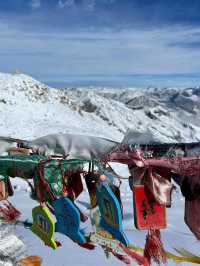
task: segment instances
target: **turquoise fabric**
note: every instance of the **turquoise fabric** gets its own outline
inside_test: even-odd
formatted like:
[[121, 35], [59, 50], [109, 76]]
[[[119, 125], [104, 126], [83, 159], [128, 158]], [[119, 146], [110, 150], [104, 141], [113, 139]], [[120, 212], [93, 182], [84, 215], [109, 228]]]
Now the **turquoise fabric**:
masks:
[[[41, 161], [44, 161], [44, 177], [45, 181], [49, 184], [51, 190], [56, 198], [60, 197], [62, 194], [62, 175], [64, 176], [64, 180], [67, 185], [68, 179], [67, 174], [73, 173], [79, 169], [82, 169], [84, 164], [90, 162], [89, 160], [77, 160], [73, 159], [69, 160], [63, 159], [50, 159], [46, 156], [34, 155], [17, 155], [15, 156], [0, 156], [0, 180], [4, 180], [8, 177], [20, 177], [26, 179], [33, 179], [35, 187], [38, 187], [40, 178], [38, 169]], [[48, 201], [50, 200], [49, 195], [46, 193], [44, 198]]]

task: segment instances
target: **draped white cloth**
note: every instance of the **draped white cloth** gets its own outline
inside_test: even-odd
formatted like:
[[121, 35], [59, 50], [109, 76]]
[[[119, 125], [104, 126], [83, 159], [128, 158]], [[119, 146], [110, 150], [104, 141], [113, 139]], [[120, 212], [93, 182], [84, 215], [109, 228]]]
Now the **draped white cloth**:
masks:
[[132, 129], [127, 131], [122, 141], [122, 144], [130, 145], [131, 144], [144, 144], [157, 143], [161, 143], [161, 141], [154, 136], [151, 131], [147, 129], [145, 132], [141, 132], [135, 131]]
[[85, 159], [101, 159], [105, 154], [109, 152], [116, 147], [119, 143], [111, 140], [98, 137], [88, 136], [83, 135], [65, 134], [50, 134], [52, 135], [47, 135], [43, 137], [35, 139], [31, 141], [25, 141], [24, 144], [25, 147], [30, 148], [42, 155], [61, 155], [68, 156], [68, 158]]

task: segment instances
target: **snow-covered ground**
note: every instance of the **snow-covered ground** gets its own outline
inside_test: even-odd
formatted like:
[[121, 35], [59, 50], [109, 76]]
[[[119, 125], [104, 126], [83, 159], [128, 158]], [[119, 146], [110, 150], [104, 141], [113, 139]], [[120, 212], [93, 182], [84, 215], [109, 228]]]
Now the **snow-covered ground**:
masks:
[[[139, 132], [143, 132], [149, 129], [156, 138], [163, 141], [193, 141], [200, 140], [200, 120], [199, 116], [200, 106], [200, 88], [177, 89], [173, 88], [159, 89], [153, 88], [143, 89], [130, 88], [126, 90], [101, 88], [81, 88], [60, 90], [51, 88], [23, 74], [8, 74], [0, 73], [0, 135], [30, 139], [52, 133], [70, 133], [83, 134], [106, 137], [114, 140], [121, 141], [126, 131], [131, 128]], [[59, 239], [63, 246], [54, 251], [44, 245], [27, 229], [17, 226], [16, 233], [26, 245], [28, 254], [41, 256], [43, 260], [43, 266], [62, 266], [71, 265], [78, 266], [119, 265], [123, 264], [112, 257], [108, 261], [99, 247], [94, 251], [88, 251], [80, 248], [67, 238], [58, 234]], [[172, 208], [168, 210], [168, 228], [162, 231], [162, 236], [166, 249], [172, 252], [174, 247], [179, 248], [183, 247], [199, 255], [199, 243], [194, 237], [184, 223], [184, 201], [179, 192], [174, 194]], [[139, 232], [134, 228], [132, 194], [125, 179], [122, 186], [122, 199], [124, 203], [125, 211], [124, 228], [130, 240], [136, 245], [143, 246], [146, 232]], [[18, 179], [13, 179], [16, 186], [15, 194], [11, 201], [22, 213], [22, 219], [31, 218], [31, 208], [38, 204], [30, 199], [26, 184]], [[127, 177], [128, 173], [126, 167], [116, 164], [117, 171], [122, 175]], [[87, 192], [82, 192], [80, 201], [87, 201]], [[183, 263], [180, 265], [190, 265], [190, 263]], [[168, 265], [174, 265], [171, 260]], [[85, 207], [80, 204], [81, 209]]]

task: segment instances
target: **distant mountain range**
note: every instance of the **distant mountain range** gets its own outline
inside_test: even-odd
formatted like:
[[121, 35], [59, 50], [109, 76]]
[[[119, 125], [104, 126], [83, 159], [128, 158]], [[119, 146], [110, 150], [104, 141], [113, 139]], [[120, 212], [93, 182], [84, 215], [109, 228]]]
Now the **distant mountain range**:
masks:
[[160, 89], [151, 87], [144, 89], [139, 88], [115, 89], [102, 87], [90, 88], [74, 88], [58, 89], [52, 88], [24, 74], [8, 74], [0, 73], [0, 135], [24, 138], [30, 138], [37, 137], [51, 133], [62, 133], [66, 132], [99, 136], [105, 137], [121, 141], [127, 130], [132, 129], [137, 132], [144, 132], [148, 130], [158, 139], [165, 142], [180, 141], [200, 141], [200, 88], [170, 88]]

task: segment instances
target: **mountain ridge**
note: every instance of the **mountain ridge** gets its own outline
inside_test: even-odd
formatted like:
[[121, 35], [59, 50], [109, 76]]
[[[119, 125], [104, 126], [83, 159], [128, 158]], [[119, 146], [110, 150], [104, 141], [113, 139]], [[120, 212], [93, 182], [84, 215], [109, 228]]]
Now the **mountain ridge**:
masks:
[[145, 132], [148, 130], [159, 140], [164, 142], [183, 141], [200, 141], [200, 118], [197, 117], [200, 110], [200, 88], [164, 88], [166, 89], [152, 88], [143, 89], [135, 88], [120, 89], [100, 88], [72, 88], [60, 89], [52, 88], [44, 84], [25, 74], [8, 74], [0, 73], [0, 112], [1, 116], [0, 127], [0, 135], [22, 138], [31, 138], [53, 133], [71, 133], [84, 134], [104, 137], [119, 141], [122, 139], [127, 130], [131, 129], [137, 132]]

